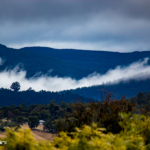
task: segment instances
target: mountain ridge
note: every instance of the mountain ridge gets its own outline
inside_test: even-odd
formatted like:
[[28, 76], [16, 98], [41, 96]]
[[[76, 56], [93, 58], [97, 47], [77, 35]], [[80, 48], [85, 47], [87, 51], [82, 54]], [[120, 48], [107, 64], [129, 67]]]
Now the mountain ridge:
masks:
[[1, 44], [0, 43], [0, 48], [7, 48], [5, 45]]

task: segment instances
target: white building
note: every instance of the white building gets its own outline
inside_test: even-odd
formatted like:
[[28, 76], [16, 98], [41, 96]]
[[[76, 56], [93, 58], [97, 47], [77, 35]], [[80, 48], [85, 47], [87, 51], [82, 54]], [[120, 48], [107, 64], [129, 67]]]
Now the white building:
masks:
[[39, 120], [39, 123], [42, 124], [46, 121], [43, 120]]

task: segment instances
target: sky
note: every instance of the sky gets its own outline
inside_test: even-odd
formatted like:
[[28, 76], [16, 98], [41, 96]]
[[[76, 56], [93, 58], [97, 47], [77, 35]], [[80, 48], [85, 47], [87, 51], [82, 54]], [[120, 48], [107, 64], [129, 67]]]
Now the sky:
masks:
[[41, 46], [57, 48], [61, 49], [64, 48], [82, 49], [89, 50], [94, 50], [115, 51], [122, 52], [141, 51], [150, 50], [150, 1], [148, 0], [0, 0], [0, 43], [5, 45], [9, 47], [18, 48], [29, 46]]

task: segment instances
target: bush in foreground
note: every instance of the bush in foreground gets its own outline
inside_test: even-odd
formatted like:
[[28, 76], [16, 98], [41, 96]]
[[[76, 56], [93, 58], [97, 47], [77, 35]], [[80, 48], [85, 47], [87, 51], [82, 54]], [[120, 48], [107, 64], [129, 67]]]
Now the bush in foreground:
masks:
[[7, 129], [7, 138], [2, 140], [7, 140], [7, 145], [4, 145], [0, 147], [1, 150], [5, 149], [8, 150], [62, 150], [119, 150], [149, 150], [150, 148], [150, 117], [148, 117], [141, 115], [120, 113], [120, 117], [122, 118], [122, 122], [119, 122], [120, 126], [122, 126], [123, 130], [120, 133], [116, 134], [109, 133], [105, 134], [103, 131], [106, 129], [102, 128], [98, 128], [96, 124], [93, 123], [92, 127], [85, 125], [81, 128], [76, 128], [76, 131], [68, 134], [67, 132], [60, 132], [59, 137], [55, 137], [53, 141], [52, 142], [48, 141], [43, 141], [37, 142], [34, 138], [32, 134], [30, 129], [18, 129], [16, 133], [13, 129]]

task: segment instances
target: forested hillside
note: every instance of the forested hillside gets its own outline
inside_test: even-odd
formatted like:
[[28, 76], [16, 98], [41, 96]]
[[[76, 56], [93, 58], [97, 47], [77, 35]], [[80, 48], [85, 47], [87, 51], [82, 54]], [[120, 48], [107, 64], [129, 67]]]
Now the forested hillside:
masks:
[[[107, 85], [94, 86], [90, 87], [79, 88], [74, 90], [70, 90], [70, 92], [74, 94], [78, 94], [84, 97], [90, 97], [97, 100], [102, 100], [102, 95], [101, 90], [102, 92], [103, 88], [109, 92], [113, 92], [113, 93], [116, 98], [116, 99], [120, 99], [123, 96], [127, 96], [125, 97], [130, 98], [137, 95], [140, 91], [147, 92], [150, 90], [150, 79], [146, 79], [148, 80], [136, 81], [131, 80], [127, 82], [121, 82], [117, 84]], [[64, 93], [67, 91], [63, 91], [60, 93]]]
[[18, 65], [19, 65], [20, 68], [26, 70], [27, 72], [27, 78], [34, 76], [36, 73], [40, 72], [44, 74], [48, 74], [49, 72], [49, 70], [51, 76], [55, 76], [57, 75], [61, 77], [69, 76], [70, 77], [76, 77], [81, 78], [79, 77], [85, 76], [94, 72], [89, 69], [85, 68], [81, 66], [81, 67], [70, 64], [58, 59], [52, 58], [54, 57], [39, 55], [41, 54], [36, 54], [32, 52], [20, 50], [9, 48], [3, 47], [5, 46], [0, 46], [0, 57], [5, 60], [4, 64], [1, 66], [0, 67], [0, 71], [1, 71], [7, 68], [8, 69], [12, 69]]
[[[0, 45], [0, 56], [4, 61], [3, 65], [0, 66], [0, 71], [12, 69], [18, 65], [22, 69], [23, 69], [27, 72], [26, 77], [29, 78], [34, 76], [34, 75], [38, 76], [44, 74], [51, 76], [66, 77], [70, 77], [77, 80], [86, 77], [90, 74], [95, 72], [103, 74], [107, 72], [109, 69], [113, 69], [117, 66], [125, 66], [130, 64], [140, 59], [144, 60], [143, 59], [150, 56], [150, 52], [148, 51], [143, 52], [121, 53], [116, 52], [94, 51], [64, 49], [61, 50], [43, 47], [28, 47], [20, 49], [16, 49], [8, 48], [4, 45]], [[130, 97], [134, 96], [139, 92], [149, 91], [150, 88], [149, 85], [150, 80], [143, 80], [141, 81], [130, 81], [126, 83], [121, 83], [113, 85], [103, 85], [90, 87], [80, 88], [75, 90], [71, 90], [72, 93], [80, 95], [84, 97], [96, 99], [101, 99], [101, 95], [99, 91], [105, 87], [107, 91], [115, 92], [114, 93], [118, 99], [124, 95], [130, 98]]]
[[80, 79], [94, 72], [97, 72], [102, 74], [107, 72], [110, 69], [112, 69], [119, 65], [120, 66], [129, 65], [129, 64], [144, 58], [149, 57], [150, 57], [150, 53], [149, 51], [141, 52], [123, 53], [113, 52], [97, 51], [75, 50], [68, 49], [66, 50], [61, 50], [49, 48], [37, 47], [31, 47], [27, 48], [17, 49], [8, 48], [2, 45], [0, 47], [0, 57], [1, 57], [6, 60], [3, 66], [1, 66], [0, 70], [2, 70], [6, 68], [11, 68], [19, 64], [22, 64], [24, 69], [27, 71], [27, 77], [30, 77], [34, 75], [38, 72], [49, 73], [47, 72], [51, 69], [53, 70], [50, 75], [54, 76], [55, 75], [62, 76], [60, 77], [68, 76], [76, 79]]
[[[36, 54], [40, 54], [44, 56], [47, 56], [58, 59], [70, 64], [75, 65], [82, 67], [85, 67], [92, 70], [93, 71], [92, 73], [96, 71], [96, 72], [101, 73], [105, 73], [110, 69], [112, 69], [119, 65], [120, 66], [129, 65], [129, 64], [144, 58], [146, 57], [150, 57], [150, 53], [149, 51], [126, 53], [113, 52], [103, 51], [96, 51], [82, 50], [64, 49], [58, 49], [39, 47], [27, 47], [29, 48], [24, 48], [20, 50], [31, 52], [33, 52]], [[74, 78], [77, 78], [75, 75]], [[81, 75], [80, 78], [82, 77]]]
[[[37, 104], [49, 104], [50, 101], [53, 100], [58, 104], [62, 101], [69, 102], [75, 102], [75, 100], [79, 100], [79, 99], [83, 102], [90, 102], [90, 99], [90, 98], [84, 98], [84, 97], [77, 94], [73, 94], [70, 92], [69, 91], [64, 94], [58, 94], [57, 92], [43, 91], [37, 92], [33, 91], [35, 90], [29, 89], [26, 91], [22, 91], [18, 92], [6, 89], [1, 88], [0, 91], [0, 107], [5, 106], [15, 105], [19, 105], [23, 103], [26, 103], [26, 105]], [[95, 100], [93, 99], [91, 99], [91, 100]]]

